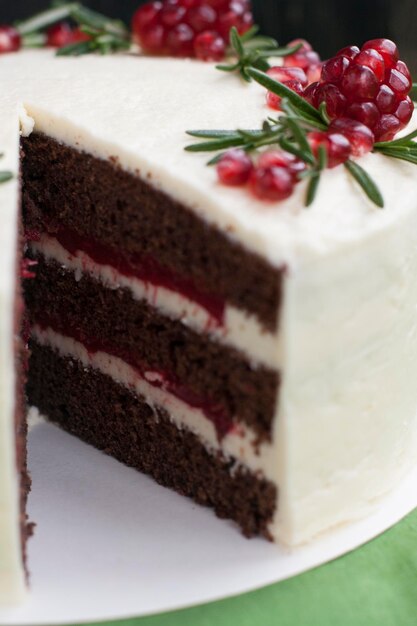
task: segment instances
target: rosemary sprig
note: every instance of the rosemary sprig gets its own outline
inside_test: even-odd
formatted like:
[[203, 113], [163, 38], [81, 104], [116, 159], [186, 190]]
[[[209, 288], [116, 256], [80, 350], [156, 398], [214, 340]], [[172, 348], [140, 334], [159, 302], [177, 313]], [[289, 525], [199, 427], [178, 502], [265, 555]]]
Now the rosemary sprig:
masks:
[[[308, 132], [315, 130], [328, 131], [329, 121], [325, 107], [317, 110], [302, 98], [281, 83], [255, 68], [247, 68], [248, 76], [269, 90], [281, 97], [281, 113], [277, 119], [269, 118], [264, 121], [261, 129], [215, 130], [191, 130], [186, 133], [199, 141], [184, 148], [190, 152], [213, 152], [218, 153], [208, 162], [208, 166], [216, 164], [227, 149], [239, 147], [249, 153], [255, 153], [266, 146], [274, 146], [292, 154], [305, 163], [306, 169], [297, 176], [301, 180], [308, 179], [305, 204], [308, 208], [314, 201], [319, 188], [322, 172], [327, 168], [328, 156], [324, 146], [320, 146], [316, 157], [314, 156], [307, 137]], [[403, 158], [417, 163], [417, 145], [412, 141], [417, 135], [417, 131], [395, 141], [375, 144], [375, 151], [399, 158]], [[363, 168], [356, 161], [350, 160], [345, 163], [346, 171], [355, 179], [370, 200], [378, 207], [383, 207], [383, 198], [376, 184]]]
[[217, 65], [217, 69], [227, 72], [239, 72], [243, 79], [249, 82], [251, 77], [248, 71], [251, 67], [263, 71], [267, 71], [270, 67], [268, 59], [274, 57], [284, 57], [295, 53], [300, 49], [301, 44], [291, 47], [280, 47], [277, 41], [272, 38], [258, 35], [259, 27], [255, 26], [242, 35], [239, 35], [238, 30], [233, 26], [230, 32], [230, 41], [229, 56], [231, 60], [229, 63]]
[[122, 21], [112, 19], [95, 11], [90, 10], [77, 1], [63, 4], [54, 5], [49, 9], [23, 22], [15, 24], [23, 39], [24, 45], [28, 47], [41, 46], [45, 43], [44, 30], [56, 23], [66, 19], [71, 19], [79, 26], [81, 31], [90, 36], [88, 40], [65, 46], [57, 51], [57, 56], [77, 56], [97, 52], [103, 54], [130, 49], [131, 42], [130, 33]]

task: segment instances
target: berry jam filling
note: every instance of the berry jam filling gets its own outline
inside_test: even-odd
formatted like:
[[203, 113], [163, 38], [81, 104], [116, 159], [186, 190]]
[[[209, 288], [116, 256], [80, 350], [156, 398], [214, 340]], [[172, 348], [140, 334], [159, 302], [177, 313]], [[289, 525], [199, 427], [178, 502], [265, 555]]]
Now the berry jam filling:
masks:
[[178, 57], [195, 57], [204, 61], [219, 61], [224, 58], [231, 28], [235, 27], [240, 34], [247, 32], [253, 25], [253, 19], [249, 0], [165, 0], [165, 2], [155, 1], [146, 3], [139, 8], [133, 16], [132, 29], [134, 38], [146, 53], [157, 55], [170, 55]]
[[124, 276], [136, 278], [155, 287], [162, 287], [179, 294], [196, 303], [206, 310], [217, 325], [222, 325], [224, 321], [226, 303], [222, 298], [206, 291], [203, 285], [198, 286], [191, 280], [184, 276], [180, 276], [171, 270], [159, 264], [157, 260], [148, 255], [143, 257], [133, 255], [127, 258], [121, 254], [120, 250], [105, 246], [89, 238], [85, 238], [67, 228], [56, 231], [51, 229], [49, 233], [51, 237], [55, 237], [58, 241], [70, 254], [74, 255], [78, 252], [84, 252], [95, 262], [101, 265], [109, 265]]
[[214, 400], [200, 396], [184, 385], [173, 375], [165, 371], [158, 371], [154, 368], [150, 371], [145, 364], [138, 361], [133, 353], [116, 346], [104, 338], [98, 339], [87, 335], [78, 327], [69, 328], [66, 320], [51, 318], [45, 310], [37, 316], [35, 322], [43, 331], [50, 328], [56, 332], [72, 338], [83, 345], [89, 354], [93, 355], [99, 352], [104, 352], [122, 360], [131, 366], [137, 373], [139, 377], [154, 387], [159, 388], [171, 394], [192, 408], [200, 410], [209, 421], [214, 425], [219, 441], [223, 439], [226, 435], [236, 430], [236, 426], [227, 410]]

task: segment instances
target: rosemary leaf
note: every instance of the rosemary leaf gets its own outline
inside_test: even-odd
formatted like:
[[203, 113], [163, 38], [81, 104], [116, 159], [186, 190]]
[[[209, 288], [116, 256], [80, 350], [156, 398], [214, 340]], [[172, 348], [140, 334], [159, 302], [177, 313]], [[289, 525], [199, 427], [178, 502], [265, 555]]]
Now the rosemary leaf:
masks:
[[56, 53], [57, 56], [80, 56], [92, 52], [94, 48], [91, 41], [84, 41], [86, 42], [81, 42], [73, 44], [68, 45], [58, 49]]
[[185, 132], [192, 137], [201, 138], [213, 139], [217, 138], [221, 138], [238, 137], [239, 135], [238, 131], [218, 130], [189, 130]]
[[233, 48], [236, 52], [239, 58], [243, 57], [245, 53], [244, 47], [236, 27], [232, 27], [230, 31], [230, 42]]
[[272, 57], [276, 58], [289, 56], [296, 53], [302, 46], [302, 44], [297, 44], [296, 46], [277, 49], [272, 53], [271, 54]]
[[306, 200], [305, 201], [305, 206], [308, 207], [312, 205], [316, 197], [320, 181], [320, 174], [316, 172], [315, 175], [312, 175], [307, 188]]
[[318, 149], [318, 160], [317, 158], [318, 166], [318, 171], [322, 171], [326, 169], [328, 164], [328, 154], [326, 149], [324, 145], [320, 145]]
[[248, 75], [268, 90], [282, 98], [287, 98], [290, 103], [296, 108], [298, 112], [306, 114], [310, 118], [322, 124], [322, 119], [319, 111], [312, 106], [303, 98], [287, 87], [283, 84], [275, 80], [266, 74], [254, 68], [248, 68], [247, 71]]
[[241, 137], [234, 137], [199, 143], [186, 146], [185, 150], [189, 152], [207, 152], [227, 149], [228, 148], [241, 146], [245, 144], [245, 140]]
[[221, 152], [208, 161], [207, 164], [208, 166], [212, 166], [217, 165], [217, 164], [222, 158], [226, 153], [225, 152]]
[[292, 143], [283, 137], [279, 139], [279, 144], [282, 149], [292, 154], [303, 161], [311, 165], [315, 165], [315, 158], [310, 154], [305, 152], [301, 149], [297, 147]]
[[226, 72], [233, 72], [237, 70], [240, 66], [240, 63], [234, 63], [236, 64], [227, 65], [219, 64], [221, 65], [216, 65], [216, 69]]
[[[241, 38], [242, 43], [246, 43], [248, 41], [252, 39], [258, 34], [259, 30], [260, 30], [258, 25], [253, 25], [248, 31], [242, 35], [240, 35], [240, 40]], [[273, 38], [269, 38], [267, 39], [271, 39]]]
[[13, 178], [13, 176], [12, 172], [8, 171], [0, 171], [0, 184], [6, 183], [7, 182]]
[[417, 154], [408, 153], [404, 151], [402, 151], [385, 149], [378, 151], [382, 154], [388, 157], [402, 160], [415, 164], [417, 164]]
[[297, 123], [292, 118], [287, 118], [286, 122], [300, 148], [300, 150], [306, 155], [304, 161], [314, 163], [314, 158], [311, 149], [310, 145], [305, 134]]
[[380, 208], [384, 208], [384, 200], [376, 184], [365, 170], [355, 162], [349, 159], [345, 164], [345, 167], [364, 191], [367, 196], [374, 204]]
[[[374, 144], [374, 149], [378, 149], [386, 147], [401, 146], [406, 145], [410, 142], [417, 137], [417, 129], [407, 135], [398, 139], [386, 142], [378, 142]], [[417, 144], [416, 145], [417, 148]]]
[[79, 3], [75, 2], [67, 3], [42, 12], [30, 18], [30, 19], [18, 22], [15, 25], [21, 36], [24, 36], [42, 30], [54, 24], [67, 18], [71, 17], [72, 13], [79, 8]]

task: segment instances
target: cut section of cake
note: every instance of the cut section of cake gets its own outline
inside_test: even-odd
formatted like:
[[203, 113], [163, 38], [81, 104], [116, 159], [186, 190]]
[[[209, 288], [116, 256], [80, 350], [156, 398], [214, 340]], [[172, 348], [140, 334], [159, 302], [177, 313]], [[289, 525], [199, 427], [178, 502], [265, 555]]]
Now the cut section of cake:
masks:
[[319, 198], [309, 211], [303, 207], [306, 182], [301, 182], [287, 202], [274, 206], [255, 199], [244, 190], [219, 186], [214, 170], [205, 169], [206, 156], [185, 153], [186, 128], [256, 128], [265, 115], [265, 93], [257, 84], [234, 81], [205, 64], [190, 61], [123, 56], [56, 59], [50, 51], [11, 54], [1, 60], [4, 83], [9, 87], [0, 104], [0, 143], [14, 172], [19, 172], [18, 121], [22, 128], [21, 195], [17, 177], [0, 191], [5, 217], [0, 254], [5, 273], [2, 279], [1, 326], [2, 408], [0, 422], [0, 599], [8, 602], [19, 596], [25, 584], [21, 545], [20, 484], [26, 490], [25, 467], [16, 458], [13, 327], [16, 323], [16, 254], [21, 204], [29, 257], [36, 262], [35, 277], [24, 284], [31, 333], [28, 396], [45, 417], [87, 442], [237, 523], [247, 536], [260, 535], [293, 547], [308, 541], [321, 532], [363, 516], [415, 465], [417, 445], [417, 335], [415, 331], [417, 248], [417, 185], [412, 164], [390, 162], [382, 155], [370, 154], [362, 160], [384, 194], [386, 209], [376, 209], [341, 167], [323, 172]]

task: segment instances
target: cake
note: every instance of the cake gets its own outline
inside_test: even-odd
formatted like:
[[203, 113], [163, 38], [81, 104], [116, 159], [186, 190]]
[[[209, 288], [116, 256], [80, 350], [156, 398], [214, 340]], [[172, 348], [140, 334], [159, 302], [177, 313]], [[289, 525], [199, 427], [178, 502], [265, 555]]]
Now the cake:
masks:
[[[199, 61], [126, 55], [56, 59], [52, 51], [44, 50], [5, 55], [1, 58], [0, 139], [4, 166], [16, 175], [0, 188], [2, 213], [0, 307], [0, 603], [20, 600], [26, 587], [24, 545], [31, 528], [24, 511], [29, 484], [25, 456], [26, 432], [22, 385], [25, 366], [24, 338], [29, 327], [28, 401], [48, 419], [92, 445], [238, 524], [246, 536], [260, 535], [291, 547], [306, 543], [322, 532], [366, 515], [416, 463], [417, 436], [417, 341], [415, 312], [417, 303], [417, 182], [412, 165], [374, 153], [361, 159], [384, 195], [385, 209], [377, 209], [341, 167], [324, 171], [317, 201], [308, 210], [304, 208], [305, 180], [279, 208], [252, 197], [246, 190], [219, 185], [214, 169], [205, 168], [206, 155], [185, 152], [189, 128], [257, 128], [265, 115], [265, 92], [256, 82], [242, 82]], [[27, 243], [24, 287], [25, 315], [18, 273], [22, 249], [20, 227], [22, 214]]]

